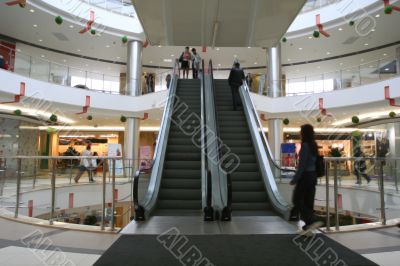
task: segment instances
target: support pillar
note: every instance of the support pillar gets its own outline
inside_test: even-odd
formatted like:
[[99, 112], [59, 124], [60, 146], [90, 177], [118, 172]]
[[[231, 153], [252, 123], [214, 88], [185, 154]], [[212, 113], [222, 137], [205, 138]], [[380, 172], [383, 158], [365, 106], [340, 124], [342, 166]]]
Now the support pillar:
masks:
[[[282, 84], [281, 57], [281, 53], [280, 44], [277, 45], [279, 46], [268, 48], [268, 60], [267, 58], [268, 66], [268, 88], [267, 95], [274, 98], [283, 96]], [[275, 161], [280, 165], [281, 153], [280, 146], [283, 141], [283, 127], [281, 119], [270, 119], [268, 122], [268, 139], [271, 149], [272, 155]]]
[[397, 75], [400, 75], [400, 47], [397, 47], [396, 50], [396, 71]]
[[[128, 46], [128, 51], [126, 81], [126, 95], [133, 96], [139, 96], [141, 91], [140, 84], [141, 86], [142, 58], [142, 48], [143, 44], [139, 41], [130, 41], [127, 46]], [[124, 155], [126, 159], [134, 159], [131, 163], [133, 171], [139, 170], [139, 140], [140, 118], [128, 117], [126, 124], [124, 140]], [[132, 174], [129, 172], [125, 174]], [[130, 164], [127, 161], [126, 164]]]

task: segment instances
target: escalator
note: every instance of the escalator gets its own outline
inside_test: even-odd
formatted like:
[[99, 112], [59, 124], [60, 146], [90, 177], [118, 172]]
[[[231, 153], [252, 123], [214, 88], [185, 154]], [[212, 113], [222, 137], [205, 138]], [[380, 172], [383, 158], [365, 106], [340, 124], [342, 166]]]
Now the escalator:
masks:
[[[241, 105], [236, 112], [233, 108], [232, 93], [227, 80], [214, 79], [212, 61], [210, 60], [209, 67], [212, 81], [211, 86], [213, 102], [215, 106], [215, 133], [223, 144], [218, 148], [219, 168], [218, 172], [220, 196], [223, 207], [222, 214], [222, 220], [231, 220], [231, 214], [238, 216], [256, 216], [277, 215], [288, 218], [290, 210], [290, 206], [283, 198], [278, 189], [276, 179], [293, 174], [294, 170], [281, 168], [274, 160], [259, 116], [250, 96], [249, 89], [245, 81], [239, 90]], [[228, 153], [236, 155], [236, 166], [227, 171], [224, 159]]]
[[240, 108], [236, 111], [233, 110], [232, 97], [231, 90], [227, 80], [215, 80], [215, 101], [217, 116], [217, 123], [221, 140], [225, 144], [230, 148], [232, 153], [238, 155], [240, 162], [239, 167], [231, 173], [232, 187], [232, 204], [231, 208], [234, 215], [275, 215], [272, 210], [261, 174], [248, 124], [244, 110]]
[[187, 128], [200, 128], [201, 98], [201, 83], [199, 79], [193, 80], [179, 80], [177, 85], [174, 109], [172, 116], [168, 139], [163, 172], [162, 174], [159, 195], [155, 215], [167, 214], [169, 215], [176, 214], [199, 214], [202, 208], [201, 175], [201, 149], [193, 144], [192, 135], [188, 133]]

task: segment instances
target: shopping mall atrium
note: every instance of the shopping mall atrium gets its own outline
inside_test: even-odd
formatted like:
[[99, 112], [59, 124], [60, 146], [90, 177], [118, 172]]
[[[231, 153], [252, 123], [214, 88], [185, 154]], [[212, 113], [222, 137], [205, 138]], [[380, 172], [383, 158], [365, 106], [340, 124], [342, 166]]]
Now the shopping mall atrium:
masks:
[[58, 265], [62, 266], [111, 265], [300, 265], [336, 266], [353, 265], [400, 265], [400, 0], [0, 0], [0, 265]]

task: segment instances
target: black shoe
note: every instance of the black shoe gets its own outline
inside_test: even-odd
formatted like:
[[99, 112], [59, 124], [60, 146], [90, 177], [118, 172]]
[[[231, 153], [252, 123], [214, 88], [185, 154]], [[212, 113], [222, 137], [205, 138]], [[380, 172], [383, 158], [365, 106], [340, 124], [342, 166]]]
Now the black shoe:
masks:
[[298, 222], [300, 220], [298, 216], [291, 216], [290, 218], [289, 216], [289, 221], [294, 222]]

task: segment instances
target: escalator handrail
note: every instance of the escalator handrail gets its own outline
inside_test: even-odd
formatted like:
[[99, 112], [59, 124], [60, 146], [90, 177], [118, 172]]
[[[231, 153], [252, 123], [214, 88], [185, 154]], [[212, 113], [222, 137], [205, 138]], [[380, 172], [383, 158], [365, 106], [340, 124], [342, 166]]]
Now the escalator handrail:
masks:
[[[223, 215], [222, 219], [229, 220], [230, 220], [230, 216], [232, 201], [232, 182], [230, 173], [225, 173], [226, 178], [227, 194], [227, 198], [226, 205], [222, 211]], [[209, 69], [211, 80], [211, 88], [213, 92], [214, 104], [215, 107], [216, 107], [215, 103], [216, 97], [215, 83], [213, 71], [213, 64], [211, 59], [210, 58], [209, 65]], [[220, 163], [220, 167], [221, 169], [221, 164], [220, 159], [223, 158], [222, 151], [221, 149], [222, 145], [217, 145], [218, 152], [217, 150], [218, 162]], [[215, 133], [218, 140], [221, 140], [219, 127], [220, 126], [216, 125], [216, 131]], [[216, 108], [215, 109], [215, 120], [219, 122], [217, 109]], [[221, 200], [223, 203], [222, 194], [221, 196]]]
[[144, 200], [143, 207], [147, 215], [154, 209], [158, 195], [161, 179], [164, 162], [166, 148], [173, 109], [174, 104], [176, 96], [176, 90], [179, 77], [179, 62], [177, 58], [174, 67], [173, 78], [170, 84], [168, 94], [167, 101], [165, 105], [161, 123], [159, 133], [157, 140], [154, 154], [153, 159], [152, 169], [149, 182], [148, 188]]
[[[253, 101], [250, 101], [251, 105], [251, 109], [256, 122], [257, 126], [259, 129], [261, 137], [263, 144], [267, 151], [267, 154], [275, 168], [279, 169], [280, 171], [287, 172], [297, 172], [295, 171], [296, 170], [283, 168], [277, 164], [275, 160], [270, 147], [263, 127], [261, 122], [254, 104]], [[247, 84], [245, 80], [243, 80], [243, 85], [244, 90], [248, 95], [250, 98], [250, 91]]]

